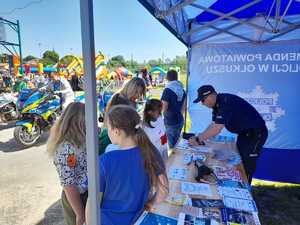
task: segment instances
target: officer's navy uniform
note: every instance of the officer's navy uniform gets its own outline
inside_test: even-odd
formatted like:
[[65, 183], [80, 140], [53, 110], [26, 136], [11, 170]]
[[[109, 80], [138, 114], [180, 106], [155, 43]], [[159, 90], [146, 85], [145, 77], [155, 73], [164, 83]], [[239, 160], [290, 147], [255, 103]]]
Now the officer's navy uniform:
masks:
[[216, 104], [213, 109], [212, 120], [217, 124], [224, 124], [226, 129], [231, 132], [238, 134], [237, 141], [237, 147], [241, 156], [242, 160], [246, 173], [249, 183], [251, 183], [253, 173], [255, 172], [256, 166], [256, 162], [260, 154], [261, 149], [266, 141], [268, 135], [268, 131], [266, 127], [265, 122], [261, 116], [253, 106], [243, 99], [238, 96], [230, 94], [221, 93], [217, 95], [217, 99]]

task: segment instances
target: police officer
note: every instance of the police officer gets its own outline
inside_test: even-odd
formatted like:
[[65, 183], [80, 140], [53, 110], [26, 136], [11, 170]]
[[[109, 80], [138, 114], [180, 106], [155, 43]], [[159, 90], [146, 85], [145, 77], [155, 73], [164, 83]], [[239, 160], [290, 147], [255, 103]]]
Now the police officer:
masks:
[[198, 90], [198, 96], [194, 101], [195, 104], [200, 102], [207, 107], [212, 109], [212, 122], [208, 128], [202, 133], [189, 139], [190, 144], [195, 145], [220, 133], [224, 127], [229, 131], [238, 135], [237, 140], [237, 147], [241, 156], [248, 180], [249, 184], [251, 184], [252, 178], [256, 168], [256, 162], [260, 154], [261, 149], [266, 141], [268, 135], [268, 131], [266, 127], [265, 122], [255, 108], [246, 101], [240, 97], [232, 94], [220, 93], [216, 93], [215, 89], [210, 85], [203, 85]]

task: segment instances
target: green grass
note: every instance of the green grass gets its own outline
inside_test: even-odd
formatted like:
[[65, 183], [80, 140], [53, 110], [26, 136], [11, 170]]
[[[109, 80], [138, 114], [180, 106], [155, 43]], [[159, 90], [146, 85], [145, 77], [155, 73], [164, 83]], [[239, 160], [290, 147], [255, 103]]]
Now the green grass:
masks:
[[284, 183], [264, 181], [260, 180], [254, 180], [253, 184], [253, 195], [259, 211], [259, 214], [262, 225], [300, 225], [300, 185]]

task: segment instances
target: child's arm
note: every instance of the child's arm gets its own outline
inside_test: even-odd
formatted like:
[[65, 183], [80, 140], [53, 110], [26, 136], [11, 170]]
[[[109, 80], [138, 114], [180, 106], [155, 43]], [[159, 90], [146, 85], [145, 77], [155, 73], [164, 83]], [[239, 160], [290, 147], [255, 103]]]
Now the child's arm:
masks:
[[85, 212], [84, 207], [81, 200], [79, 191], [78, 190], [76, 186], [72, 185], [68, 185], [63, 188], [66, 195], [67, 199], [71, 206], [76, 216], [76, 225], [83, 225], [85, 221]]
[[163, 202], [167, 197], [169, 193], [169, 183], [167, 177], [163, 174], [159, 175], [158, 178], [159, 180], [157, 190], [155, 196], [153, 200], [154, 204], [157, 204]]
[[162, 112], [165, 113], [168, 109], [168, 104], [170, 104], [166, 101], [162, 100]]
[[153, 209], [153, 205], [158, 204], [164, 201], [167, 197], [169, 193], [169, 183], [167, 177], [163, 174], [159, 175], [158, 178], [159, 180], [155, 195], [146, 205], [145, 209], [149, 211], [152, 211]]

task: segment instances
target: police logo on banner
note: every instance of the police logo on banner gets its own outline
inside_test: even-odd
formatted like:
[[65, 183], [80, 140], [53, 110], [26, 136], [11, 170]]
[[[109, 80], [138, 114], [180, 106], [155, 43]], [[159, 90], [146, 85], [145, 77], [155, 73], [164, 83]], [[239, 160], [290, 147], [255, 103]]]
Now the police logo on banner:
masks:
[[272, 132], [276, 130], [276, 123], [277, 119], [285, 115], [285, 110], [281, 108], [278, 104], [278, 99], [279, 95], [277, 92], [271, 93], [264, 93], [264, 89], [260, 86], [256, 86], [254, 90], [251, 91], [253, 92], [239, 92], [236, 94], [248, 101], [250, 104], [254, 106], [264, 119], [268, 128], [268, 130]]

